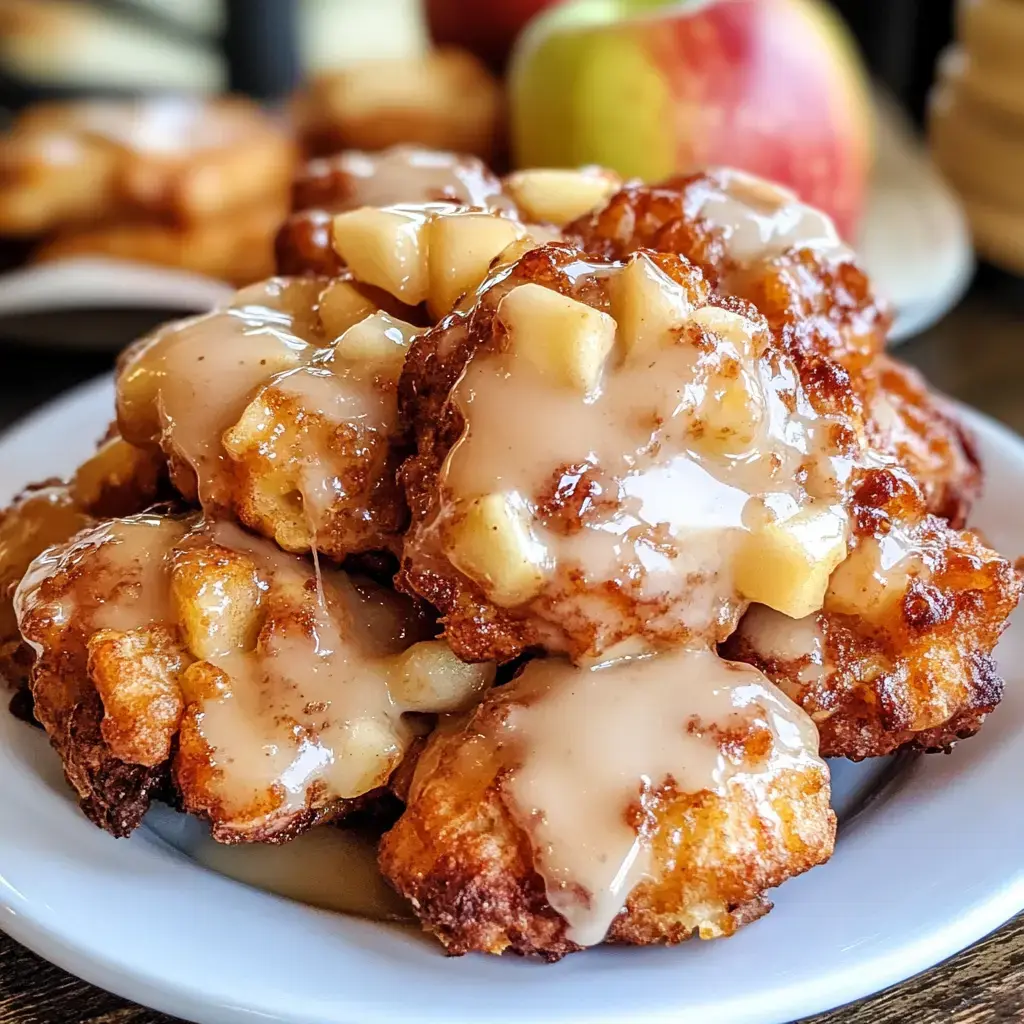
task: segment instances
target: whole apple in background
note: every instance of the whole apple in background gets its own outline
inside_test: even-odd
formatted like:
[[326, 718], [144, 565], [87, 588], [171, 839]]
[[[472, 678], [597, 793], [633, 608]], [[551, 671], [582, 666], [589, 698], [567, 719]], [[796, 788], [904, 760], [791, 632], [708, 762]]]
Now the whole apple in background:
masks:
[[494, 68], [499, 70], [503, 67], [516, 38], [527, 23], [541, 11], [553, 5], [558, 0], [424, 0], [428, 26], [432, 39], [439, 45], [454, 45], [468, 49]]
[[517, 42], [510, 65], [509, 87], [513, 159], [517, 166], [574, 166], [593, 162], [650, 182], [710, 165], [731, 165], [790, 186], [807, 202], [831, 214], [844, 238], [854, 238], [870, 172], [873, 123], [869, 90], [856, 48], [838, 17], [817, 0], [676, 0], [568, 0], [533, 21]]

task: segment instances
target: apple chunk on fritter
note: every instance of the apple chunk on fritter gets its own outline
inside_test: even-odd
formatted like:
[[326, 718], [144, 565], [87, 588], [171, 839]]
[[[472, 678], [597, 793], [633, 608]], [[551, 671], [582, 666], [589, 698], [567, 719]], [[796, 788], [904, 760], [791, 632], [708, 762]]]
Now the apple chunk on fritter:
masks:
[[759, 605], [752, 606], [724, 648], [728, 655], [758, 667], [811, 716], [820, 731], [822, 755], [856, 758], [886, 755], [897, 749], [948, 750], [956, 741], [974, 734], [1001, 699], [1003, 687], [992, 653], [1021, 592], [1021, 580], [1011, 565], [970, 532], [953, 530], [936, 517], [927, 516], [913, 526], [899, 526], [880, 538], [862, 538], [844, 563], [833, 573], [822, 611], [796, 621]]
[[442, 641], [423, 639], [429, 622], [409, 600], [336, 569], [317, 573], [315, 566], [225, 522], [207, 522], [196, 516], [146, 515], [102, 522], [38, 557], [17, 591], [15, 604], [22, 633], [38, 654], [30, 681], [38, 719], [45, 728], [89, 817], [118, 836], [132, 832], [155, 795], [166, 794], [184, 809], [209, 820], [214, 837], [222, 842], [283, 841], [321, 821], [340, 818], [378, 793], [422, 731], [420, 720], [407, 712], [453, 712], [468, 706], [493, 680], [492, 666], [460, 664]]
[[830, 857], [836, 820], [829, 806], [829, 774], [817, 753], [817, 736], [810, 719], [753, 669], [722, 661], [709, 651], [686, 650], [581, 669], [558, 659], [532, 661], [513, 681], [494, 690], [470, 716], [446, 722], [431, 738], [416, 767], [405, 812], [382, 842], [380, 861], [384, 874], [451, 954], [513, 951], [552, 959], [603, 941], [643, 945], [724, 936], [771, 908], [764, 891]]

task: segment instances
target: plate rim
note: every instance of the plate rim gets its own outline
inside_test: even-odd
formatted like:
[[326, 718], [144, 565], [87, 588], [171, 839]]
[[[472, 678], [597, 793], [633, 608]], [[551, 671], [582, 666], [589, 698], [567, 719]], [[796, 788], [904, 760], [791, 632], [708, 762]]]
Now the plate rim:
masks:
[[[48, 906], [49, 918], [6, 877], [5, 836], [0, 833], [0, 928], [30, 950], [90, 983], [147, 1006], [191, 1020], [226, 1022], [250, 1021], [255, 1013], [274, 1021], [352, 1024], [451, 1020], [451, 1006], [433, 1007], [412, 1001], [403, 1007], [339, 995], [330, 1005], [268, 1005], [253, 997], [218, 998], [160, 962], [140, 971], [108, 948], [92, 948], [74, 939], [74, 930]], [[925, 970], [983, 937], [1024, 908], [1024, 865], [1022, 861], [983, 893], [965, 888], [960, 916], [949, 916], [932, 931], [907, 929], [895, 956], [885, 949], [863, 960], [854, 955], [842, 968], [809, 980], [799, 974], [770, 990], [771, 1006], [755, 1005], [766, 998], [759, 991], [731, 996], [718, 1006], [689, 1007], [674, 1000], [641, 1011], [647, 1021], [780, 1021], [827, 1010], [867, 996]], [[341, 918], [236, 884], [191, 862], [151, 832], [128, 841], [111, 840], [80, 816], [69, 798], [54, 811], [88, 848], [112, 842], [111, 861], [136, 860], [135, 848], [142, 848], [174, 878], [200, 875], [196, 888], [225, 894], [226, 903], [237, 904], [244, 916], [255, 912], [302, 925], [308, 939], [346, 935], [338, 951], [361, 956], [363, 939], [372, 950], [375, 935], [396, 957], [389, 970], [408, 959], [405, 940], [395, 944], [393, 927]], [[663, 977], [666, 950], [643, 951], [639, 962], [630, 950], [592, 951], [577, 969], [577, 957], [551, 968], [500, 959], [501, 970], [469, 968], [487, 984], [493, 974], [495, 994], [548, 988], [568, 977], [576, 985], [591, 972], [590, 961], [602, 964], [609, 974]], [[10, 448], [62, 417], [78, 414], [109, 400], [111, 376], [87, 382], [51, 401], [0, 435], [0, 487], [4, 486]], [[978, 434], [984, 448], [1015, 464], [1024, 494], [1024, 440], [1006, 426], [974, 410], [960, 407], [968, 426]], [[618, 1011], [576, 1004], [551, 1013], [524, 1013], [523, 1007], [497, 1008], [488, 1018], [495, 1021], [624, 1022], [632, 1018]], [[460, 961], [447, 961], [435, 953], [428, 966], [417, 963], [417, 970], [457, 981]], [[1024, 756], [1024, 732], [1017, 741], [1007, 740], [997, 712], [989, 729], [1000, 729], [999, 754]], [[947, 768], [954, 761], [989, 761], [989, 757], [957, 757], [970, 743], [949, 758], [935, 759], [934, 777], [957, 776]], [[860, 827], [848, 835], [833, 861], [849, 860], [864, 840]], [[829, 870], [826, 865], [778, 890], [788, 896]], [[0, 810], [17, 801], [17, 786], [0, 778]], [[739, 959], [751, 930], [745, 929], [729, 943]], [[1024, 693], [1016, 693], [1011, 703], [1024, 723]], [[28, 831], [46, 831], [43, 819], [25, 819]], [[9, 720], [0, 724], [0, 736], [15, 732]], [[0, 737], [0, 765], [9, 753]], [[709, 959], [699, 948], [693, 951], [695, 961]], [[1012, 826], [1024, 840], [1024, 826]], [[1024, 632], [1024, 622], [1017, 622], [1016, 632]], [[60, 845], [60, 833], [50, 839]], [[1024, 533], [1017, 534], [1024, 550]]]

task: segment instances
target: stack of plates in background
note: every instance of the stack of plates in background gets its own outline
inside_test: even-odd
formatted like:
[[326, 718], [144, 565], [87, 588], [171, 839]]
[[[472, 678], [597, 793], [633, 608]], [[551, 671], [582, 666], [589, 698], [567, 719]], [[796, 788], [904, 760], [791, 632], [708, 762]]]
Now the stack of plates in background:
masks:
[[1024, 2], [1020, 0], [969, 0], [960, 4], [958, 21], [960, 42], [942, 56], [930, 110], [930, 137], [935, 158], [946, 177], [961, 193], [979, 255], [1012, 272], [1024, 275], [1024, 40]]

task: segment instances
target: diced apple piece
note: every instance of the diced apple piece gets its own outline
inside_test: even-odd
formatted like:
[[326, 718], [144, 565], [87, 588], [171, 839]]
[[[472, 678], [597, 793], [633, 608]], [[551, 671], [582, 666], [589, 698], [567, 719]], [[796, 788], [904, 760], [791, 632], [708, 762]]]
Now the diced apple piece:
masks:
[[491, 663], [470, 664], [463, 661], [455, 655], [448, 643], [441, 639], [416, 643], [397, 658], [391, 673], [389, 688], [392, 699], [406, 711], [446, 713], [468, 710], [493, 683], [495, 675], [495, 665]]
[[423, 333], [423, 329], [399, 320], [381, 310], [368, 316], [348, 329], [339, 339], [334, 347], [335, 357], [346, 362], [359, 365], [369, 365], [397, 380], [412, 342], [416, 336]]
[[589, 394], [599, 386], [606, 361], [615, 344], [616, 324], [612, 317], [583, 303], [534, 283], [525, 283], [514, 288], [499, 302], [497, 314], [510, 333], [513, 352], [528, 361], [555, 384]]
[[253, 649], [260, 626], [259, 612], [261, 592], [254, 564], [247, 556], [218, 547], [189, 549], [176, 554], [171, 573], [171, 596], [189, 651], [197, 658], [203, 660], [224, 656], [236, 651]]
[[428, 308], [434, 317], [439, 318], [451, 311], [460, 296], [474, 290], [485, 278], [491, 261], [526, 232], [518, 222], [494, 214], [482, 212], [465, 212], [434, 216], [428, 228], [429, 246], [429, 290]]
[[730, 343], [743, 355], [749, 357], [757, 354], [759, 347], [757, 342], [759, 330], [758, 325], [746, 317], [733, 311], [710, 305], [695, 310], [689, 317], [690, 321], [697, 324], [710, 333]]
[[429, 207], [395, 207], [385, 208], [365, 207], [336, 215], [333, 224], [333, 247], [358, 280], [381, 288], [410, 305], [417, 305], [427, 297], [429, 286], [427, 251], [425, 231], [430, 214]]
[[385, 783], [403, 754], [403, 745], [387, 723], [378, 719], [366, 717], [356, 719], [346, 724], [343, 737], [334, 747], [334, 761], [330, 772], [332, 788], [337, 796], [344, 798], [355, 798]]
[[747, 599], [765, 605], [797, 620], [821, 609], [831, 574], [847, 555], [848, 516], [837, 506], [807, 508], [787, 519], [759, 524], [744, 535], [734, 566], [736, 588]]
[[883, 555], [878, 541], [870, 536], [861, 539], [849, 556], [833, 573], [825, 599], [825, 611], [858, 616], [868, 622], [881, 623], [892, 619], [894, 609], [902, 600], [909, 584], [908, 570], [920, 563], [920, 559], [912, 556], [899, 559], [893, 564], [883, 568]]
[[718, 307], [708, 306], [694, 311], [689, 320], [717, 338], [718, 342], [713, 358], [717, 366], [709, 372], [705, 382], [705, 397], [696, 411], [695, 426], [701, 447], [717, 454], [738, 454], [749, 450], [758, 437], [760, 427], [767, 415], [766, 398], [755, 371], [755, 355], [758, 349], [758, 326], [741, 315]]
[[319, 316], [325, 335], [331, 339], [339, 338], [344, 332], [376, 311], [379, 307], [351, 281], [334, 281], [324, 289], [319, 298]]
[[722, 372], [714, 372], [707, 378], [705, 396], [697, 410], [694, 425], [697, 432], [697, 447], [717, 455], [738, 455], [751, 449], [757, 440], [762, 422], [767, 414], [764, 395], [755, 376], [739, 362], [729, 361]]
[[621, 187], [621, 180], [613, 173], [597, 167], [587, 167], [578, 169], [537, 169], [518, 171], [509, 175], [505, 182], [507, 192], [512, 196], [527, 220], [550, 223], [560, 227], [587, 213], [603, 203]]
[[670, 342], [673, 332], [684, 324], [693, 308], [684, 288], [662, 271], [650, 257], [643, 253], [635, 253], [620, 274], [613, 279], [612, 302], [612, 313], [618, 325], [625, 349], [629, 354], [644, 353]]
[[543, 586], [546, 576], [546, 552], [531, 530], [528, 511], [517, 495], [495, 494], [472, 500], [448, 532], [446, 547], [451, 560], [456, 567], [482, 586], [497, 604], [509, 607], [523, 603], [536, 595]]
[[208, 701], [224, 700], [230, 697], [232, 693], [231, 679], [225, 671], [206, 661], [198, 661], [190, 665], [180, 676], [180, 688], [187, 704], [198, 704]]

